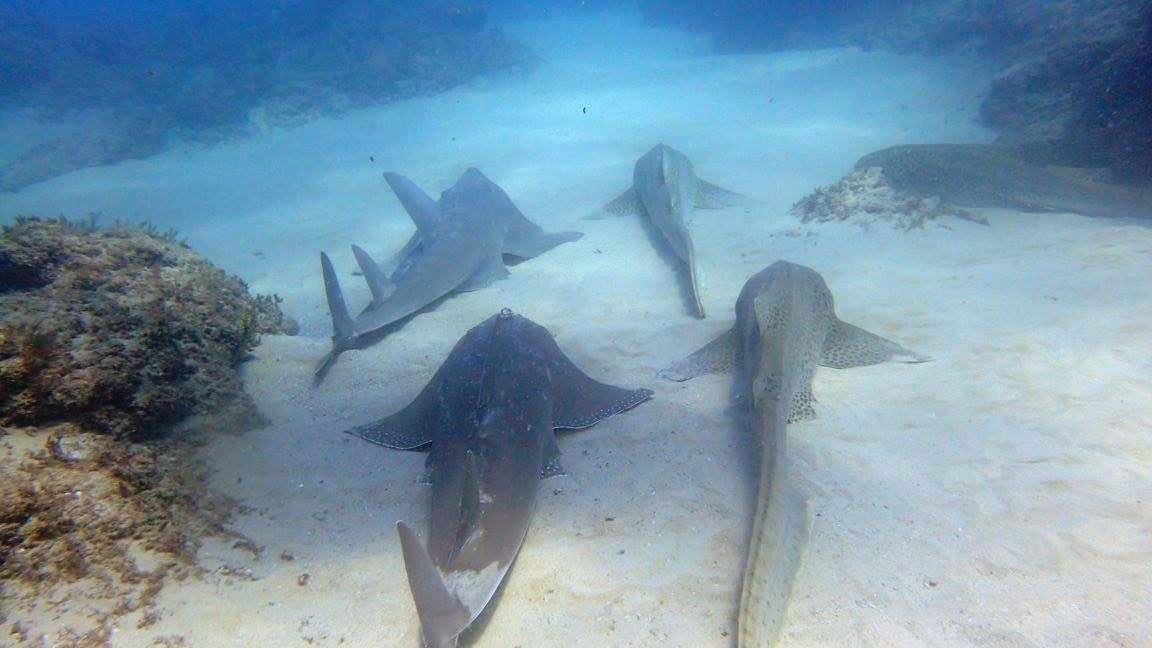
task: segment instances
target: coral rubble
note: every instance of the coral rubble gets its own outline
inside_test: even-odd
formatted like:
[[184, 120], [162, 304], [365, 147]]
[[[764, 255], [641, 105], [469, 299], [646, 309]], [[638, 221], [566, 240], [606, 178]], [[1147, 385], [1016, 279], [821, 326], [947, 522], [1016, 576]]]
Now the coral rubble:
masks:
[[985, 220], [964, 210], [942, 203], [938, 197], [922, 197], [899, 190], [890, 185], [879, 167], [856, 170], [836, 183], [818, 188], [793, 206], [792, 213], [803, 222], [850, 221], [865, 225], [878, 221], [890, 222], [896, 229], [907, 230], [924, 227], [926, 223], [944, 217], [949, 216], [987, 224]]

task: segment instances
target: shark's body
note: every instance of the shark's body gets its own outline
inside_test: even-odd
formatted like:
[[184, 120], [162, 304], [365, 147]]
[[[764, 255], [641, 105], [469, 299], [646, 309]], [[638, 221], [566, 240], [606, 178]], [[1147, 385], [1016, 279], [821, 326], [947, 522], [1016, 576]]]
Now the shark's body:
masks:
[[705, 311], [701, 300], [694, 246], [687, 223], [694, 208], [715, 208], [724, 206], [740, 196], [696, 177], [691, 161], [685, 155], [667, 145], [659, 144], [639, 159], [634, 166], [633, 183], [631, 187], [607, 206], [606, 210], [612, 213], [640, 213], [654, 226], [671, 251], [684, 266], [688, 281], [693, 314], [704, 319]]
[[734, 370], [736, 394], [748, 432], [760, 441], [762, 450], [754, 521], [745, 569], [738, 622], [738, 643], [741, 648], [764, 648], [776, 640], [808, 529], [807, 505], [788, 480], [787, 423], [813, 417], [811, 383], [817, 365], [845, 368], [896, 360], [918, 362], [927, 359], [896, 344], [836, 318], [832, 296], [820, 275], [810, 268], [780, 261], [748, 279], [737, 300], [735, 326], [714, 341], [660, 373], [665, 378], [681, 381], [706, 373]]
[[1008, 147], [985, 144], [923, 144], [891, 147], [868, 154], [855, 163], [856, 169], [881, 167], [888, 182], [898, 189], [926, 196], [937, 196], [944, 201], [957, 206], [979, 208], [993, 207], [1033, 211], [1072, 212], [1090, 216], [1152, 218], [1152, 199], [1148, 191], [1101, 182], [1082, 172], [1031, 163]]
[[390, 172], [384, 176], [417, 226], [417, 231], [398, 255], [390, 277], [360, 248], [353, 246], [354, 253], [372, 293], [372, 302], [355, 319], [350, 316], [334, 269], [326, 254], [320, 254], [327, 298], [333, 321], [333, 348], [317, 368], [316, 374], [321, 377], [341, 352], [371, 343], [391, 327], [451, 293], [478, 289], [509, 275], [503, 256], [531, 258], [565, 242], [576, 240], [583, 235], [578, 232], [547, 233], [524, 216], [501, 188], [473, 168], [466, 171], [454, 186], [444, 192], [439, 201], [434, 201], [407, 178]]
[[427, 550], [421, 545], [414, 531], [401, 521], [398, 526], [409, 583], [419, 616], [425, 648], [455, 647], [457, 638], [480, 614], [498, 588], [521, 547], [533, 513], [540, 480], [562, 472], [554, 429], [582, 429], [647, 400], [653, 393], [645, 389], [629, 390], [600, 383], [588, 377], [565, 356], [546, 329], [506, 310], [474, 327], [459, 341], [442, 366], [412, 404], [396, 414], [349, 431], [366, 440], [392, 448], [409, 450], [429, 448], [426, 475], [431, 484], [431, 510]]

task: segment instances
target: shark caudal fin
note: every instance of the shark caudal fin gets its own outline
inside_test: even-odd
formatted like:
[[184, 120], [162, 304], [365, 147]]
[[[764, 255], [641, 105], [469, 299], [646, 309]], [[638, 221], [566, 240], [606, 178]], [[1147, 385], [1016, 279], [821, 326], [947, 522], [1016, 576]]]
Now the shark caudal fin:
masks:
[[384, 274], [377, 263], [359, 246], [351, 245], [354, 255], [372, 294], [372, 307], [380, 306], [394, 291], [396, 287]]
[[467, 609], [447, 588], [441, 574], [415, 532], [401, 520], [397, 525], [409, 587], [419, 616], [425, 648], [448, 648], [456, 645], [456, 637], [470, 624], [471, 616]]
[[327, 300], [333, 323], [333, 348], [325, 357], [318, 366], [314, 374], [317, 380], [321, 380], [341, 352], [351, 347], [354, 336], [354, 325], [343, 296], [336, 273], [328, 256], [322, 252], [321, 257], [322, 270]]
[[338, 279], [329, 257], [322, 251], [321, 256], [322, 269], [327, 301], [333, 322], [333, 339], [342, 340], [350, 338], [354, 335], [353, 322], [343, 296]]

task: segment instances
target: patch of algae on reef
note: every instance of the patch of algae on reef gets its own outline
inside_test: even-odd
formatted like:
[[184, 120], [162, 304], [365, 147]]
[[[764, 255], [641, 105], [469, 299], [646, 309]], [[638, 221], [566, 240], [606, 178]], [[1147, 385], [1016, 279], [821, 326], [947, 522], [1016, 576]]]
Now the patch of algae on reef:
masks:
[[[252, 296], [242, 282], [210, 264], [170, 234], [143, 227], [96, 228], [93, 221], [21, 219], [0, 234], [0, 427], [0, 504], [0, 644], [87, 646], [107, 645], [118, 618], [140, 610], [139, 626], [154, 623], [160, 613], [153, 603], [165, 580], [198, 575], [194, 554], [205, 536], [236, 536], [226, 527], [236, 504], [207, 490], [203, 468], [193, 459], [195, 445], [214, 431], [241, 431], [260, 424], [261, 418], [244, 392], [237, 368], [263, 334], [293, 332], [294, 324], [280, 312], [276, 296]], [[51, 629], [35, 627], [42, 619], [55, 619]]]

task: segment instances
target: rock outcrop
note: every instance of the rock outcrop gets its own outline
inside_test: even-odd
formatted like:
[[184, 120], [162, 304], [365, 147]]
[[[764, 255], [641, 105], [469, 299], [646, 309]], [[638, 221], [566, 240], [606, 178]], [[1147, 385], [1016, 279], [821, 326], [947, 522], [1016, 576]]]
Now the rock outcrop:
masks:
[[283, 332], [292, 326], [279, 310], [276, 297], [250, 295], [246, 286], [167, 235], [136, 227], [117, 227], [101, 230], [87, 224], [56, 220], [21, 219], [0, 234], [0, 424], [27, 427], [70, 421], [88, 430], [132, 440], [146, 438], [192, 414], [233, 412], [237, 420], [254, 420], [257, 415], [244, 392], [236, 369], [263, 333]]
[[860, 0], [832, 3], [816, 12], [742, 0], [727, 0], [707, 6], [681, 0], [645, 0], [641, 3], [649, 20], [712, 33], [718, 50], [762, 50], [849, 45], [925, 54], [968, 53], [1000, 67], [980, 111], [983, 121], [998, 132], [1002, 142], [1027, 148], [1038, 158], [1061, 165], [1109, 167], [1117, 180], [1138, 184], [1152, 184], [1152, 6], [1147, 0], [1082, 0], [1075, 2], [1052, 2], [1045, 0], [933, 0], [911, 3], [888, 0]]
[[98, 229], [93, 221], [20, 219], [0, 232], [0, 594], [4, 603], [0, 615], [13, 645], [25, 645], [33, 635], [55, 645], [106, 645], [117, 618], [138, 612], [140, 626], [156, 622], [155, 597], [166, 580], [201, 573], [194, 558], [205, 536], [220, 536], [243, 547], [256, 546], [227, 528], [235, 503], [209, 491], [194, 445], [212, 431], [240, 432], [262, 420], [242, 388], [238, 367], [262, 334], [290, 332], [295, 326], [279, 309], [277, 297], [250, 294], [243, 282], [215, 267], [180, 242], [174, 234], [139, 225]]
[[25, 149], [0, 160], [0, 192], [15, 190], [75, 169], [149, 156], [165, 149], [174, 140], [213, 142], [269, 126], [290, 125], [355, 107], [440, 92], [483, 74], [533, 64], [532, 53], [489, 25], [483, 4], [472, 2], [367, 3], [341, 0], [260, 1], [235, 5], [197, 1], [162, 5], [74, 6], [62, 17], [54, 3], [9, 0], [0, 7], [0, 108], [32, 109], [64, 131], [56, 137], [27, 142]]

